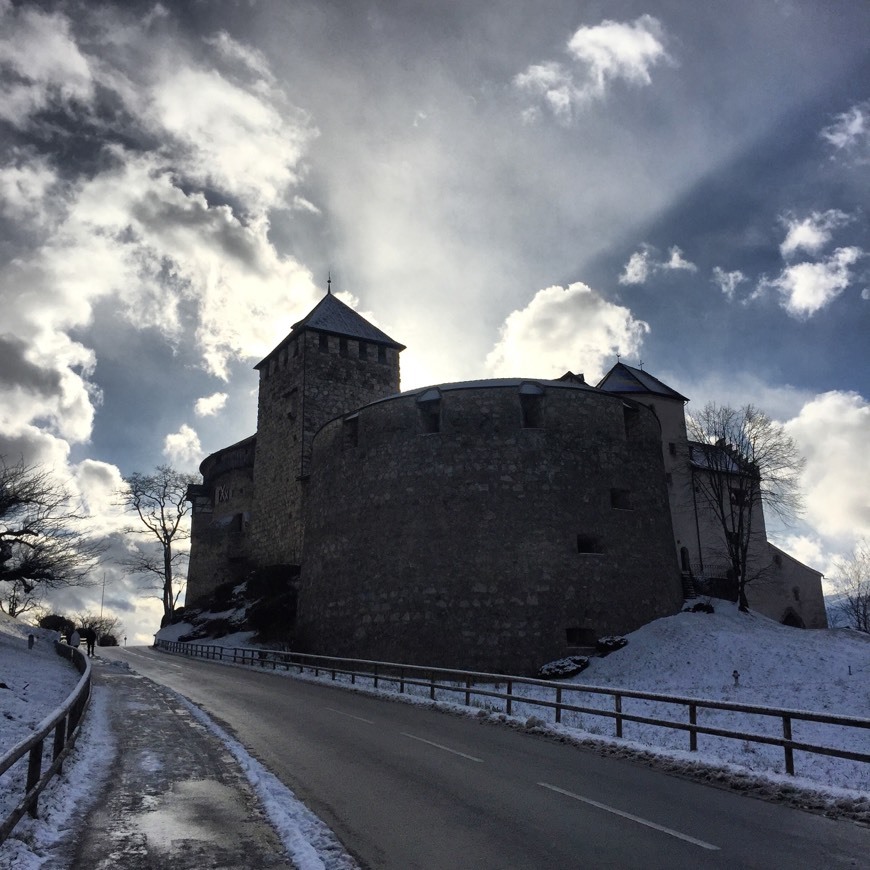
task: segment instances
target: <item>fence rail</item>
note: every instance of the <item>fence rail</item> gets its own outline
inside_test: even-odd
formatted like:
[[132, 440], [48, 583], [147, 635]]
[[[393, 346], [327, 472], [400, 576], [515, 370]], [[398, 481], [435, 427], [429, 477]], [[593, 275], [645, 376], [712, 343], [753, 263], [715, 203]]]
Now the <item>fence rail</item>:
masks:
[[[352, 684], [361, 678], [370, 679], [375, 689], [384, 683], [394, 685], [400, 694], [410, 686], [427, 687], [430, 699], [435, 700], [438, 691], [463, 696], [465, 706], [470, 706], [472, 697], [493, 698], [504, 701], [504, 712], [511, 716], [516, 703], [552, 710], [555, 723], [561, 723], [563, 712], [570, 711], [614, 720], [616, 736], [622, 738], [624, 722], [634, 722], [688, 732], [690, 751], [697, 751], [699, 734], [782, 747], [787, 774], [795, 775], [794, 751], [870, 763], [870, 753], [802, 742], [792, 739], [793, 724], [800, 721], [822, 723], [860, 731], [870, 729], [870, 718], [831, 715], [806, 711], [744, 704], [523, 677], [289, 652], [270, 651], [158, 640], [157, 647], [173, 653], [263, 668], [329, 673], [334, 681], [338, 675], [349, 676]], [[698, 710], [715, 710], [757, 715], [781, 723], [782, 736], [758, 734], [701, 724], [698, 720]], [[657, 702], [686, 711], [686, 720], [662, 719], [623, 711], [624, 699], [636, 699]], [[613, 708], [608, 710], [571, 702], [583, 694], [612, 697]], [[545, 690], [549, 697], [517, 695], [514, 689], [519, 686], [534, 686]]]
[[[61, 707], [54, 711], [40, 723], [32, 734], [14, 746], [0, 758], [0, 777], [29, 753], [28, 765], [24, 797], [0, 825], [0, 845], [4, 842], [26, 812], [33, 817], [37, 816], [39, 796], [54, 775], [60, 771], [64, 760], [71, 750], [79, 733], [79, 726], [90, 699], [91, 685], [91, 669], [89, 659], [79, 650], [55, 641], [55, 648], [58, 654], [70, 660], [82, 676], [74, 689]], [[46, 738], [54, 731], [50, 765], [43, 771], [42, 767]]]

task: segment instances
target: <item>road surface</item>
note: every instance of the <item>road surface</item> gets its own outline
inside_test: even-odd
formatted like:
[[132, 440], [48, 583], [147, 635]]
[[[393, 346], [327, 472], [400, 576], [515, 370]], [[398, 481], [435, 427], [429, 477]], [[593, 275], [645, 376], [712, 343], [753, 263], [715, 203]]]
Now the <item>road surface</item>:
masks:
[[169, 655], [145, 647], [116, 650], [136, 671], [183, 694], [229, 730], [334, 831], [362, 867], [380, 870], [423, 868], [508, 868], [518, 870], [594, 867], [695, 868], [705, 867], [824, 868], [865, 866], [870, 849], [870, 830], [850, 821], [837, 821], [789, 807], [753, 799], [651, 769], [635, 761], [609, 758], [548, 738], [460, 716], [268, 673]]

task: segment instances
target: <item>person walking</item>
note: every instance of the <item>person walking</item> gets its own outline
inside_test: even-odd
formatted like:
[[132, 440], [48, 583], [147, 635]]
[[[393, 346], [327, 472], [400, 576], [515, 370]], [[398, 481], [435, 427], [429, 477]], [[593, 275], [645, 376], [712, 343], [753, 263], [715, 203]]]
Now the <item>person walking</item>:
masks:
[[87, 655], [91, 657], [95, 655], [95, 646], [97, 637], [96, 632], [93, 627], [88, 626], [82, 629], [82, 635], [86, 643]]

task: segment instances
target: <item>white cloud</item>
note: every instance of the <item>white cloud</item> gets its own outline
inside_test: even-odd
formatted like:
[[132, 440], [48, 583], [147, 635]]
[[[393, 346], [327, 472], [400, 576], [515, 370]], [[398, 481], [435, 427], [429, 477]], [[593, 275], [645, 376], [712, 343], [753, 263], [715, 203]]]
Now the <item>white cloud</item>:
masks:
[[746, 276], [739, 270], [728, 272], [717, 266], [713, 268], [713, 280], [729, 300], [733, 300], [735, 295], [736, 289], [739, 285], [747, 280]]
[[861, 298], [864, 300], [870, 300], [870, 288], [864, 288], [861, 293]]
[[619, 277], [619, 283], [625, 285], [645, 284], [651, 270], [650, 251], [646, 248], [632, 254], [625, 266], [623, 272]]
[[669, 270], [680, 270], [696, 272], [698, 267], [684, 258], [682, 250], [678, 246], [673, 246], [669, 249], [670, 259], [661, 264], [661, 268]]
[[850, 267], [863, 256], [863, 251], [856, 247], [837, 248], [829, 257], [818, 262], [804, 262], [787, 266], [783, 270], [775, 279], [764, 279], [759, 286], [760, 292], [769, 286], [775, 289], [781, 294], [781, 303], [788, 313], [795, 317], [806, 318], [828, 305], [847, 288], [852, 279]]
[[832, 124], [822, 130], [820, 135], [838, 151], [862, 163], [870, 160], [870, 99], [856, 104], [834, 118]]
[[867, 446], [870, 441], [870, 403], [857, 393], [833, 391], [815, 397], [804, 405], [797, 416], [786, 423], [787, 430], [808, 462], [802, 479], [806, 498], [806, 520], [817, 532], [839, 543], [841, 548], [848, 549], [859, 539], [870, 535], [870, 502], [867, 497], [870, 487], [870, 465], [865, 461]]
[[814, 212], [808, 217], [801, 220], [792, 215], [785, 215], [780, 219], [787, 227], [786, 238], [780, 246], [781, 255], [785, 260], [802, 250], [810, 254], [817, 254], [831, 241], [834, 230], [848, 223], [851, 219], [848, 215], [841, 211], [833, 209], [822, 212]]
[[635, 319], [627, 308], [611, 303], [590, 287], [578, 282], [567, 287], [555, 286], [540, 290], [526, 308], [510, 313], [502, 327], [500, 339], [486, 359], [486, 367], [493, 376], [524, 376], [546, 378], [559, 377], [568, 370], [584, 373], [588, 382], [593, 383], [599, 379], [618, 353], [627, 356], [636, 356], [649, 329], [647, 323]]
[[664, 271], [682, 271], [697, 272], [697, 266], [684, 258], [682, 250], [676, 245], [669, 248], [669, 259], [661, 260], [655, 258], [655, 247], [644, 243], [640, 250], [632, 254], [618, 279], [620, 284], [627, 285], [643, 284], [656, 273]]
[[[566, 49], [573, 61], [571, 68], [554, 60], [532, 65], [513, 79], [517, 88], [543, 100], [557, 118], [563, 121], [570, 121], [575, 111], [591, 101], [604, 98], [611, 83], [617, 80], [623, 80], [635, 85], [644, 86], [651, 84], [650, 71], [655, 65], [671, 60], [665, 49], [663, 28], [657, 19], [649, 15], [643, 15], [632, 22], [618, 22], [606, 20], [595, 26], [579, 28], [569, 40]], [[523, 119], [531, 118], [526, 111]]]
[[176, 465], [183, 469], [196, 465], [202, 456], [202, 447], [197, 433], [188, 424], [183, 424], [176, 433], [167, 434], [164, 441], [163, 454], [167, 457], [171, 464]]
[[28, 5], [14, 6], [7, 1], [0, 4], [0, 64], [14, 75], [3, 74], [0, 92], [0, 117], [20, 128], [26, 126], [34, 114], [54, 104], [68, 105], [73, 102], [83, 105], [90, 104], [94, 93], [94, 82], [89, 61], [81, 52], [71, 35], [69, 20], [59, 13], [50, 14]]
[[196, 416], [213, 416], [223, 409], [226, 404], [228, 397], [228, 393], [217, 392], [209, 396], [199, 398], [195, 404], [194, 409]]

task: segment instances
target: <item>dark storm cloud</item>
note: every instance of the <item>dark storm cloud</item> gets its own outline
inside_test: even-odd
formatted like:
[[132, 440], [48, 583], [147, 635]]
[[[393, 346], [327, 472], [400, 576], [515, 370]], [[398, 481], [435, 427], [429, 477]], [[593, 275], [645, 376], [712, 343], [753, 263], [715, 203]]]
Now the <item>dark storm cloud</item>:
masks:
[[10, 335], [0, 335], [0, 383], [12, 387], [19, 387], [30, 392], [53, 395], [60, 390], [60, 374], [56, 371], [48, 371], [26, 360], [27, 343]]

